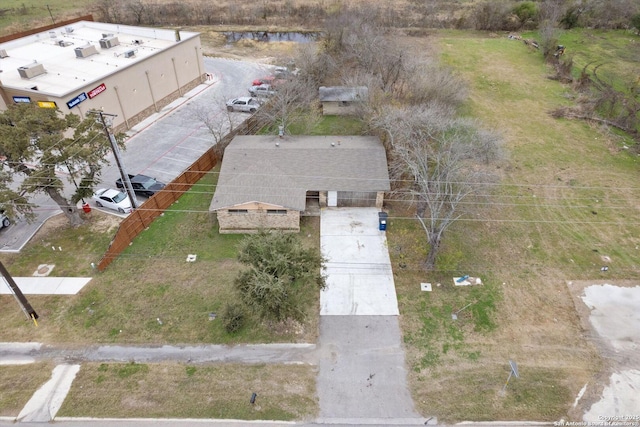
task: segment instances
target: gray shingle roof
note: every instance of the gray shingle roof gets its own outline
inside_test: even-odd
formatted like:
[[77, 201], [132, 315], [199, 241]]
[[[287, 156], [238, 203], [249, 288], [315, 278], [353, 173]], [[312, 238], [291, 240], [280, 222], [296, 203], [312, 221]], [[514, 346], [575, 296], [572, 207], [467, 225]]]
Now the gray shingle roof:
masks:
[[339, 86], [327, 87], [321, 86], [319, 89], [319, 98], [320, 102], [357, 101], [365, 100], [368, 96], [368, 88], [364, 86], [349, 87], [345, 86]]
[[300, 136], [280, 138], [274, 135], [260, 136], [236, 136], [226, 148], [216, 190], [210, 206], [211, 211], [230, 207], [249, 202], [262, 202], [297, 210], [304, 211], [307, 191], [354, 191], [363, 192], [386, 191], [390, 189], [385, 150], [378, 138], [369, 136]]

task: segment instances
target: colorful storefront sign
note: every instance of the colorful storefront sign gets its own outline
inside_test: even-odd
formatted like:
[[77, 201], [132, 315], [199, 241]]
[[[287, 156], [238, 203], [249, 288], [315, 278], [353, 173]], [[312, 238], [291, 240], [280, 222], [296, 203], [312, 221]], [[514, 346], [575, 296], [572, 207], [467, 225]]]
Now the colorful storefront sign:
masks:
[[103, 83], [91, 90], [87, 93], [89, 98], [90, 100], [104, 91], [106, 90], [106, 85]]
[[71, 100], [66, 103], [69, 109], [71, 109], [87, 99], [88, 99], [87, 95], [83, 92]]

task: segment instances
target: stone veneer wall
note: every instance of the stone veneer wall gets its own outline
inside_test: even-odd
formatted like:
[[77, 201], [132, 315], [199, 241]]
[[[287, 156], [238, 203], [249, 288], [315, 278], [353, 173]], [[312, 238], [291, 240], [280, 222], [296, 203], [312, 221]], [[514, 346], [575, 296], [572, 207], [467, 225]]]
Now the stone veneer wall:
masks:
[[265, 209], [248, 209], [246, 213], [230, 213], [228, 209], [217, 210], [217, 218], [219, 226], [219, 231], [221, 234], [242, 233], [254, 233], [261, 229], [272, 229], [296, 232], [300, 231], [300, 212], [293, 210], [287, 210], [286, 214], [269, 214]]

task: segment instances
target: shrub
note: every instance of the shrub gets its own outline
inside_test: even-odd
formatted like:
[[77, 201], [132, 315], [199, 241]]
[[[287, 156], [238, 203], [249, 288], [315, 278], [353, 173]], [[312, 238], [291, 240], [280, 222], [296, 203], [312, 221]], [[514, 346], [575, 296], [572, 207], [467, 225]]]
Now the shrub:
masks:
[[631, 17], [630, 24], [632, 28], [635, 28], [637, 33], [640, 33], [640, 13], [639, 13], [637, 14], [636, 14]]
[[244, 325], [245, 319], [245, 313], [244, 308], [241, 304], [235, 303], [227, 303], [221, 315], [221, 320], [224, 328], [226, 332], [231, 334], [236, 332], [240, 330]]
[[529, 1], [525, 1], [515, 5], [512, 11], [517, 17], [519, 21], [521, 28], [530, 25], [534, 25], [538, 14], [538, 8], [536, 3]]
[[475, 24], [475, 28], [478, 30], [495, 31], [503, 30], [508, 21], [509, 13], [508, 5], [504, 2], [498, 1], [491, 1], [478, 4], [473, 11], [472, 18]]

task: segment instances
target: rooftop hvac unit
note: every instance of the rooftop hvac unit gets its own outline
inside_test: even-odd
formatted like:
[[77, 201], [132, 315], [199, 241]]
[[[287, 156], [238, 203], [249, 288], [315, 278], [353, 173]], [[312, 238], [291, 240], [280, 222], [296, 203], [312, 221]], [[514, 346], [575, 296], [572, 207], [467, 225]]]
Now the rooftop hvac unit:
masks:
[[77, 58], [85, 58], [98, 53], [97, 49], [95, 45], [89, 45], [87, 46], [74, 48], [75, 52]]
[[108, 49], [116, 46], [119, 45], [119, 41], [117, 37], [111, 37], [109, 38], [103, 38], [99, 40], [100, 46], [100, 47], [104, 49]]
[[67, 26], [66, 28], [65, 26], [65, 31], [68, 33], [72, 33], [74, 30], [74, 28], [69, 26]]
[[60, 40], [56, 43], [61, 47], [66, 47], [72, 45], [73, 43], [68, 41], [62, 40]]
[[133, 50], [129, 50], [131, 51], [127, 51], [124, 53], [124, 57], [126, 58], [130, 58], [134, 56], [135, 56], [135, 51]]
[[9, 56], [7, 53], [5, 49], [0, 49], [0, 58], [5, 58]]
[[56, 31], [49, 31], [49, 37], [53, 39], [57, 38], [57, 36], [55, 32]]
[[43, 64], [35, 63], [17, 68], [19, 73], [22, 78], [30, 79], [37, 76], [45, 73], [46, 71], [44, 68]]

